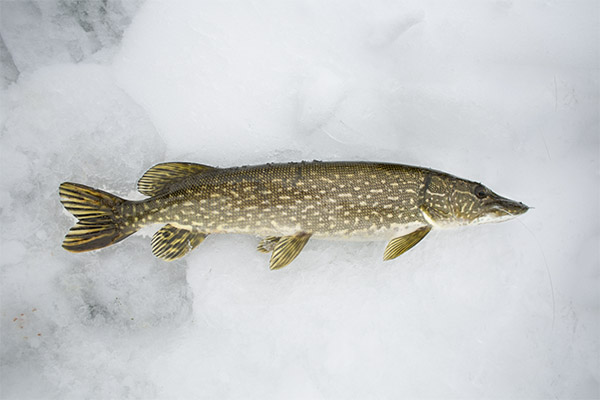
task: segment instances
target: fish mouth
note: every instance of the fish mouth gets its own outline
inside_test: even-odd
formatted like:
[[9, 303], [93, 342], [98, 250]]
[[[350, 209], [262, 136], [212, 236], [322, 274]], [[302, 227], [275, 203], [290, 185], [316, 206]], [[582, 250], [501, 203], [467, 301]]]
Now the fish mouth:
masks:
[[482, 223], [501, 222], [512, 219], [519, 215], [523, 214], [529, 210], [529, 207], [523, 203], [504, 198], [498, 196], [489, 206], [488, 210], [482, 213], [475, 219], [474, 223]]
[[529, 207], [523, 203], [504, 198], [500, 198], [496, 201], [495, 208], [500, 212], [507, 213], [511, 215], [515, 216], [523, 214], [528, 211]]

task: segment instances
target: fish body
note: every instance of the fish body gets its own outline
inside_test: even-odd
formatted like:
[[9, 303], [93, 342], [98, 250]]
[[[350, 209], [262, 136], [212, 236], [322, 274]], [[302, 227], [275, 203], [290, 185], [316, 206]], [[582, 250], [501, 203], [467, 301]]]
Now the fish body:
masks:
[[203, 241], [208, 234], [221, 233], [253, 234], [264, 238], [257, 247], [260, 252], [272, 252], [271, 269], [278, 269], [290, 263], [300, 252], [309, 238], [353, 240], [389, 240], [383, 259], [395, 258], [416, 244], [432, 229], [504, 220], [527, 211], [527, 206], [499, 196], [480, 184], [430, 169], [397, 164], [362, 162], [315, 162], [308, 162], [222, 168], [190, 163], [170, 163], [158, 164], [147, 171], [138, 182], [138, 190], [149, 198], [139, 201], [130, 201], [80, 184], [64, 183], [59, 188], [62, 204], [80, 220], [66, 236], [62, 247], [75, 252], [94, 250], [118, 242], [149, 224], [166, 223], [152, 238], [152, 253], [166, 260], [180, 258]]

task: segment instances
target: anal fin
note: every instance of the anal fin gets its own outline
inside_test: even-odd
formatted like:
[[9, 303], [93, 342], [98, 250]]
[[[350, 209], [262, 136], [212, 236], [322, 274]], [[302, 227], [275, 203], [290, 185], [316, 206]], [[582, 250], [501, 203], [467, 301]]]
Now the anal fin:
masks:
[[168, 223], [154, 234], [151, 242], [153, 255], [167, 261], [171, 261], [182, 257], [199, 245], [209, 234], [178, 228]]
[[385, 250], [383, 259], [385, 261], [393, 259], [399, 256], [414, 246], [418, 243], [430, 232], [431, 228], [430, 226], [425, 226], [418, 229], [406, 235], [392, 239], [387, 245]]
[[270, 268], [271, 270], [283, 268], [294, 260], [302, 250], [312, 235], [304, 232], [300, 232], [290, 236], [284, 236], [279, 239], [274, 246], [272, 255], [270, 261]]

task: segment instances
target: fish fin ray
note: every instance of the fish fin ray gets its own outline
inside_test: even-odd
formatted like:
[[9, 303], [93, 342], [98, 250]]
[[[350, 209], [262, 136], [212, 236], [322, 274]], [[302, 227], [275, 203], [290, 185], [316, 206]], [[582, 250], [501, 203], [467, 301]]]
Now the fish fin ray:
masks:
[[271, 236], [269, 236], [261, 240], [257, 247], [258, 252], [268, 253], [273, 251], [274, 250], [277, 243], [281, 238], [282, 237]]
[[399, 256], [414, 246], [418, 243], [430, 232], [431, 228], [430, 226], [425, 226], [418, 229], [406, 235], [392, 239], [387, 245], [385, 250], [383, 259], [385, 261], [393, 259]]
[[167, 261], [172, 261], [182, 257], [199, 245], [209, 234], [201, 232], [178, 228], [168, 223], [154, 234], [151, 242], [153, 255]]
[[65, 182], [60, 185], [59, 190], [62, 205], [79, 220], [70, 230], [65, 237], [62, 247], [71, 252], [84, 252], [102, 248], [118, 242], [133, 234], [137, 229], [121, 222], [114, 212], [126, 200], [103, 191], [79, 184]]
[[137, 184], [138, 191], [143, 194], [149, 196], [154, 196], [166, 190], [171, 184], [189, 176], [205, 172], [216, 169], [216, 168], [200, 164], [180, 162], [170, 162], [155, 165], [145, 172], [143, 176], [139, 180]]
[[63, 242], [62, 247], [71, 252], [84, 252], [103, 248], [116, 243], [124, 239], [136, 231], [121, 232], [116, 225], [109, 221], [106, 223], [87, 224], [79, 222], [71, 228], [65, 237]]
[[270, 268], [271, 270], [283, 268], [294, 260], [300, 253], [312, 235], [309, 233], [302, 232], [289, 236], [284, 236], [279, 239], [274, 247], [270, 262]]

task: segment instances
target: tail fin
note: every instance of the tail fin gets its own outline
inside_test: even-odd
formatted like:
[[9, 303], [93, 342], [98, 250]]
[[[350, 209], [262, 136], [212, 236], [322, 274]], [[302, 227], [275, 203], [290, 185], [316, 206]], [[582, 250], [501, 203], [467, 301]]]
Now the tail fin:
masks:
[[137, 227], [125, 226], [114, 212], [116, 208], [127, 201], [114, 195], [79, 184], [65, 182], [60, 185], [59, 192], [62, 205], [79, 220], [66, 235], [62, 245], [67, 250], [73, 252], [83, 252], [102, 248], [118, 242], [124, 239], [137, 231]]

